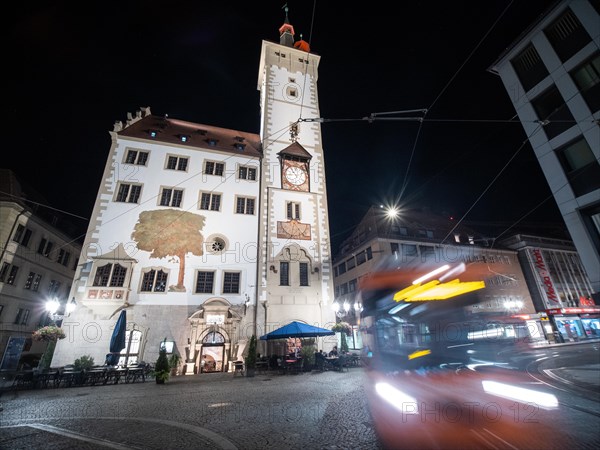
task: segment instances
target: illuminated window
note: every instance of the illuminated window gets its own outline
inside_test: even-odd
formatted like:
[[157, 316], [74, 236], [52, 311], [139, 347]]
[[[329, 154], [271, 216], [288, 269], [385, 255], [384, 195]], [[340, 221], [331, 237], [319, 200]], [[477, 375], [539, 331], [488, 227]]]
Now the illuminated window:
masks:
[[240, 179], [249, 180], [255, 181], [256, 179], [257, 171], [255, 167], [241, 166], [239, 166], [238, 174], [238, 178]]
[[142, 185], [138, 184], [121, 183], [121, 181], [118, 186], [117, 193], [115, 200], [116, 202], [139, 203], [139, 197], [140, 199]]
[[195, 293], [204, 293], [209, 294], [213, 293], [214, 285], [214, 275], [215, 275], [213, 271], [198, 271], [196, 281]]
[[140, 290], [142, 292], [165, 292], [166, 290], [168, 279], [168, 273], [162, 269], [157, 270], [153, 269], [150, 269], [143, 272], [142, 282]]
[[240, 272], [223, 272], [223, 294], [240, 294]]
[[177, 189], [169, 187], [162, 187], [160, 195], [160, 200], [159, 205], [162, 206], [180, 207], [182, 202], [183, 193], [183, 189]]
[[110, 263], [103, 266], [97, 268], [93, 283], [93, 286], [116, 287], [120, 287], [124, 286], [125, 277], [127, 272], [127, 268], [118, 264], [110, 264]]
[[217, 162], [211, 161], [206, 161], [205, 163], [204, 174], [222, 176], [224, 172], [224, 163]]
[[125, 160], [125, 164], [139, 165], [146, 166], [148, 158], [149, 153], [147, 151], [143, 151], [131, 149], [128, 149], [126, 155]]
[[253, 215], [255, 211], [255, 199], [242, 197], [236, 197], [236, 214], [242, 214]]
[[201, 196], [199, 204], [199, 209], [203, 210], [220, 211], [221, 199], [221, 194], [212, 193], [206, 192], [201, 192]]
[[187, 171], [188, 163], [188, 157], [181, 156], [169, 155], [167, 158], [166, 169], [173, 170], [183, 171]]

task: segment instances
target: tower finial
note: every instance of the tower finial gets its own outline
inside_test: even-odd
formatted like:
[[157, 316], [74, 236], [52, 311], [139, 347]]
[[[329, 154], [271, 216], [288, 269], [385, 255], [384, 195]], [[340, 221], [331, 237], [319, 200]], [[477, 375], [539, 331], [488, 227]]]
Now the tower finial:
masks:
[[285, 19], [285, 23], [289, 23], [288, 13], [289, 9], [287, 3], [285, 3], [282, 7], [285, 11], [286, 16]]

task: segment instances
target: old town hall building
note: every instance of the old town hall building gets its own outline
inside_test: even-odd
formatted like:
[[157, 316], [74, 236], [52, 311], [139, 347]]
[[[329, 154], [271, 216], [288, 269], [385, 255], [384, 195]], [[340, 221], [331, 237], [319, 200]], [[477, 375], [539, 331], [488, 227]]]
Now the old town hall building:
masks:
[[117, 122], [111, 134], [112, 142], [71, 293], [78, 308], [62, 322], [67, 337], [58, 342], [51, 366], [70, 364], [81, 355], [91, 355], [99, 365], [104, 361], [119, 311], [127, 311], [127, 346], [121, 353], [120, 364], [155, 361], [162, 341], [183, 359], [185, 373], [196, 373], [202, 359], [209, 360], [213, 371], [228, 371], [241, 356], [250, 335], [260, 336], [293, 320], [326, 327], [336, 320], [331, 308], [333, 289], [324, 160], [320, 124], [310, 120], [320, 116], [317, 91], [319, 56], [311, 53], [306, 41], [294, 41], [294, 29], [287, 19], [280, 28], [280, 43], [263, 41], [259, 68], [258, 89], [260, 93], [260, 135], [154, 115], [148, 107], [129, 115], [125, 123]]

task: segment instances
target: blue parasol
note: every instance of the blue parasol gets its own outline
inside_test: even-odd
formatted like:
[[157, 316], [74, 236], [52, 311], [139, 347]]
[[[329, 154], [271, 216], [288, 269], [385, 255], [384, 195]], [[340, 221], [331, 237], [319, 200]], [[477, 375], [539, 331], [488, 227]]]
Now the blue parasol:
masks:
[[110, 352], [106, 358], [106, 364], [114, 366], [118, 363], [120, 356], [121, 350], [125, 348], [126, 344], [126, 311], [122, 310], [114, 328], [113, 333], [111, 337], [109, 350]]
[[335, 335], [335, 332], [331, 330], [314, 326], [300, 322], [294, 321], [267, 334], [260, 337], [261, 340], [268, 340], [292, 338], [305, 338], [327, 336]]

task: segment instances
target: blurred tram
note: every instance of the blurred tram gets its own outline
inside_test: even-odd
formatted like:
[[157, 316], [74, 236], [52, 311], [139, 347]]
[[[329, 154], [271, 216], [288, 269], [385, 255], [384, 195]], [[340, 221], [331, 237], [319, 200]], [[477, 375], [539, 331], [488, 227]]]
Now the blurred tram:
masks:
[[[468, 307], [478, 302], [477, 293], [486, 287], [480, 274], [470, 272], [464, 264], [452, 266], [381, 269], [362, 280], [359, 286], [362, 306], [360, 329], [363, 346], [362, 359], [367, 370], [367, 397], [376, 430], [385, 448], [403, 449], [538, 448], [546, 442], [553, 448], [564, 441], [551, 426], [544, 425], [542, 418], [554, 419], [558, 404], [553, 395], [521, 388], [530, 382], [521, 374], [489, 364], [484, 371], [471, 370], [473, 361], [490, 359], [501, 350], [527, 342], [527, 331], [524, 320], [508, 324], [501, 320], [474, 319]], [[535, 421], [522, 421], [523, 417], [535, 417]]]
[[[459, 264], [453, 267], [447, 266], [437, 274], [426, 277], [437, 269], [425, 272], [431, 268], [408, 271], [393, 270], [377, 272], [361, 282], [360, 292], [363, 309], [360, 328], [363, 347], [365, 364], [378, 370], [388, 371], [428, 369], [444, 366], [458, 366], [468, 364], [474, 356], [493, 358], [496, 349], [525, 342], [529, 336], [524, 320], [514, 320], [511, 324], [504, 323], [508, 318], [502, 317], [481, 319], [473, 317], [468, 307], [479, 302], [477, 291], [485, 287], [484, 282], [476, 280], [476, 274], [468, 274], [465, 264]], [[414, 279], [424, 278], [422, 282], [414, 283]], [[440, 279], [429, 279], [440, 274]]]

